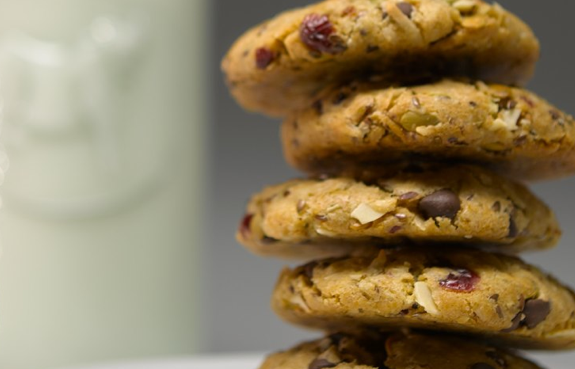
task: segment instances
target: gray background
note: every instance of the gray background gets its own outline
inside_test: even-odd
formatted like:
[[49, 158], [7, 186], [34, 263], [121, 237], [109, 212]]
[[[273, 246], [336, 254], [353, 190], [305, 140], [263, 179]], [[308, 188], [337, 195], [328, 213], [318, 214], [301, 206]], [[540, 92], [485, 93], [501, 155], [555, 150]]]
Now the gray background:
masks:
[[[315, 335], [283, 324], [269, 310], [269, 295], [283, 262], [256, 258], [235, 243], [233, 237], [248, 197], [264, 185], [283, 181], [298, 174], [284, 163], [278, 138], [278, 121], [243, 112], [229, 96], [219, 70], [219, 62], [232, 42], [245, 30], [283, 10], [311, 3], [303, 0], [214, 0], [214, 20], [212, 24], [213, 47], [212, 152], [210, 158], [209, 230], [206, 251], [207, 262], [204, 267], [204, 329], [206, 333], [205, 349], [212, 351], [271, 351], [291, 346], [296, 342]], [[575, 2], [560, 0], [539, 1], [529, 0], [500, 0], [502, 5], [516, 13], [532, 26], [542, 43], [542, 55], [536, 76], [528, 87], [567, 111], [574, 114], [575, 62], [573, 16], [575, 12]], [[526, 255], [528, 260], [552, 272], [565, 282], [575, 286], [575, 271], [572, 265], [575, 255], [574, 198], [575, 178], [533, 185], [534, 190], [556, 211], [564, 229], [564, 237], [559, 247], [551, 252]], [[575, 354], [559, 354], [543, 358], [542, 362], [550, 366], [575, 360]]]

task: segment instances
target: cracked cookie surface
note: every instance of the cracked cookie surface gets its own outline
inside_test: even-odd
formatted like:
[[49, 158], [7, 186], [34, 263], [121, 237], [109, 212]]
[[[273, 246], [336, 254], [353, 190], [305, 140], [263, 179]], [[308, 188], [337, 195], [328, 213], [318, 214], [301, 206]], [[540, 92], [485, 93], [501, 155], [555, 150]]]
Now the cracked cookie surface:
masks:
[[395, 76], [400, 80], [410, 80], [421, 74], [461, 76], [506, 84], [522, 84], [530, 78], [539, 55], [539, 44], [529, 27], [516, 17], [500, 7], [478, 0], [328, 0], [304, 8], [286, 12], [248, 31], [234, 44], [222, 63], [232, 94], [247, 109], [278, 116], [309, 105], [315, 94], [329, 84], [353, 80], [362, 76], [382, 73]]
[[332, 331], [347, 331], [369, 327], [391, 330], [403, 327], [439, 331], [448, 331], [480, 336], [500, 345], [521, 348], [550, 349], [575, 349], [575, 297], [573, 292], [549, 276], [513, 257], [473, 250], [446, 249], [439, 251], [400, 250], [382, 250], [366, 256], [317, 261], [292, 270], [286, 269], [282, 272], [272, 297], [272, 307], [280, 317], [295, 324]]
[[449, 336], [408, 333], [380, 334], [373, 332], [365, 332], [358, 335], [334, 334], [315, 341], [303, 343], [289, 350], [271, 355], [265, 360], [259, 369], [320, 369], [324, 368], [345, 369], [502, 369], [540, 369], [539, 366], [507, 350], [485, 346], [471, 341]]
[[364, 181], [345, 178], [295, 180], [267, 188], [252, 198], [247, 207], [247, 213], [238, 229], [237, 240], [256, 254], [296, 259], [308, 259], [338, 256], [360, 253], [366, 245], [421, 244], [432, 249], [438, 242], [456, 242], [460, 245], [476, 246], [508, 252], [514, 252], [552, 247], [557, 243], [561, 233], [556, 219], [551, 210], [525, 187], [478, 167], [466, 166], [445, 167], [430, 165], [404, 167], [384, 179], [367, 172], [362, 174]]
[[363, 165], [382, 166], [385, 171], [385, 164], [405, 160], [421, 161], [450, 160], [478, 163], [489, 166], [507, 176], [524, 179], [541, 179], [565, 176], [575, 173], [575, 123], [574, 119], [531, 92], [519, 88], [446, 80], [424, 85], [405, 87], [386, 87], [381, 84], [354, 83], [343, 87], [328, 90], [309, 108], [292, 114], [283, 122], [282, 138], [286, 160], [296, 168], [312, 173], [339, 173], [354, 170]]

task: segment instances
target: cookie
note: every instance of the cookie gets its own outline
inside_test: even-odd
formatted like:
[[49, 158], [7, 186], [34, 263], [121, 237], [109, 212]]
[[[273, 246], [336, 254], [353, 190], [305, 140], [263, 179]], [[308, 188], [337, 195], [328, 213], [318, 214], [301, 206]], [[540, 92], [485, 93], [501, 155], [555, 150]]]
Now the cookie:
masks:
[[405, 167], [385, 178], [378, 178], [369, 173], [363, 173], [363, 181], [345, 178], [295, 180], [267, 188], [252, 198], [237, 233], [238, 241], [256, 254], [296, 259], [308, 259], [340, 256], [361, 252], [365, 245], [421, 244], [431, 248], [438, 243], [455, 242], [461, 245], [484, 247], [501, 251], [512, 252], [552, 247], [557, 243], [561, 233], [556, 218], [550, 209], [523, 186], [478, 167], [421, 165]]
[[504, 84], [522, 84], [530, 78], [539, 55], [539, 44], [529, 27], [516, 17], [500, 7], [478, 0], [381, 0], [328, 0], [303, 8], [287, 12], [250, 30], [235, 43], [221, 64], [232, 93], [244, 108], [280, 117], [293, 110], [310, 105], [316, 93], [329, 84], [351, 81], [363, 76], [382, 73], [393, 76], [402, 81], [411, 80], [422, 74], [463, 76]]
[[287, 351], [271, 355], [265, 360], [260, 369], [322, 369], [326, 368], [343, 369], [496, 369], [540, 369], [539, 366], [507, 350], [485, 346], [468, 340], [447, 336], [410, 333], [379, 334], [372, 332], [366, 332], [358, 335], [334, 334], [322, 339], [301, 344]]
[[440, 331], [449, 331], [481, 336], [498, 344], [512, 347], [554, 350], [575, 348], [575, 294], [552, 278], [514, 257], [474, 250], [452, 249], [441, 250], [413, 249], [380, 250], [378, 254], [313, 262], [293, 270], [284, 269], [272, 297], [272, 306], [279, 316], [290, 322], [308, 327], [336, 331], [375, 327], [386, 330], [404, 327]]
[[489, 166], [508, 176], [523, 179], [540, 179], [565, 176], [575, 173], [575, 120], [530, 91], [499, 85], [489, 85], [479, 82], [471, 84], [449, 80], [429, 84], [407, 87], [390, 87], [383, 84], [357, 83], [323, 92], [322, 98], [306, 109], [291, 115], [283, 124], [282, 133], [285, 156], [290, 164], [304, 171], [312, 173], [339, 173], [352, 171], [363, 165], [379, 166], [384, 170], [389, 163], [406, 160], [418, 161], [451, 160], [478, 163]]

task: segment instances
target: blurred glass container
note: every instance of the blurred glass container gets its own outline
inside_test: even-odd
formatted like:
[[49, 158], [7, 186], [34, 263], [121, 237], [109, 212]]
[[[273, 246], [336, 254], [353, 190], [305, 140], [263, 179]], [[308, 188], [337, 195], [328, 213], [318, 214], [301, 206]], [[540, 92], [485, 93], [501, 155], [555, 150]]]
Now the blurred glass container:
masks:
[[205, 72], [207, 0], [0, 0], [0, 89], [3, 117], [2, 143], [10, 159], [10, 170], [2, 189], [3, 208], [0, 229], [4, 249], [0, 266], [0, 367], [13, 369], [50, 368], [103, 361], [189, 354], [197, 347], [197, 299], [198, 257], [202, 232], [201, 221], [207, 85]]

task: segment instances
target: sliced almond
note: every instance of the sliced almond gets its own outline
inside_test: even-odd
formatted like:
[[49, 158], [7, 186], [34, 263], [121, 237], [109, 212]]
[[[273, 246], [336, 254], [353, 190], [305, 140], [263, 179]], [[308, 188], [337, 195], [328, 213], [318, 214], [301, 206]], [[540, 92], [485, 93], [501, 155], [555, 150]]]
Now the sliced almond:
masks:
[[363, 225], [370, 223], [379, 219], [385, 215], [385, 213], [378, 212], [368, 205], [364, 203], [362, 203], [351, 213], [351, 217], [359, 221]]
[[431, 291], [428, 286], [425, 282], [416, 282], [414, 286], [414, 290], [415, 298], [416, 302], [426, 310], [429, 314], [434, 315], [438, 315], [439, 311], [437, 306], [432, 297]]

